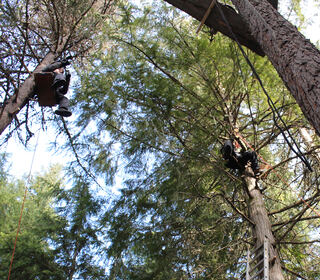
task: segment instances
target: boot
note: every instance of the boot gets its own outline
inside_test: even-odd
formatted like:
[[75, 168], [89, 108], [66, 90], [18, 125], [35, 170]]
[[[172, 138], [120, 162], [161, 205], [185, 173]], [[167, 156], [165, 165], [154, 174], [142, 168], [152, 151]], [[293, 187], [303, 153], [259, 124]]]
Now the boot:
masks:
[[63, 107], [59, 107], [55, 112], [55, 114], [59, 115], [63, 117], [70, 117], [72, 114], [67, 108]]

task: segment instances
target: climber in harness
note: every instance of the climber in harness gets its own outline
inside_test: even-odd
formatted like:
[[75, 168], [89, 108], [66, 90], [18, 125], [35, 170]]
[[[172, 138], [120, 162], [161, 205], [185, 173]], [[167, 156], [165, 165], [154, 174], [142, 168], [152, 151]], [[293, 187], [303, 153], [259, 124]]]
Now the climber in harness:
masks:
[[240, 151], [239, 153], [240, 146], [238, 142], [232, 139], [228, 139], [230, 140], [226, 140], [222, 148], [221, 147], [221, 152], [224, 159], [227, 161], [225, 165], [229, 168], [232, 169], [237, 169], [241, 171], [243, 171], [244, 170], [249, 161], [252, 169], [255, 175], [259, 173], [259, 166], [256, 152], [252, 151]]
[[57, 61], [45, 67], [42, 71], [43, 72], [53, 72], [54, 76], [52, 87], [53, 91], [54, 89], [56, 102], [59, 106], [58, 108], [55, 112], [55, 114], [65, 117], [69, 117], [73, 114], [69, 111], [69, 99], [64, 95], [68, 92], [70, 82], [71, 74], [66, 70], [66, 66], [71, 64], [70, 63], [68, 59], [64, 59], [60, 61]]

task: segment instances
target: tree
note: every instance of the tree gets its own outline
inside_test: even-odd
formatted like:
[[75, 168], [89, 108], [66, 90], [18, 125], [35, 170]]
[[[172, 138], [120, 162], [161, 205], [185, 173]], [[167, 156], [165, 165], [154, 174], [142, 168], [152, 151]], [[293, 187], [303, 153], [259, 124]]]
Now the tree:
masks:
[[[16, 121], [15, 128], [19, 128], [22, 124], [26, 124], [27, 128], [26, 131], [31, 134], [27, 126], [28, 118], [32, 112], [29, 111], [29, 100], [34, 97], [34, 87], [35, 85], [33, 73], [41, 71], [42, 68], [60, 57], [66, 57], [70, 55], [74, 58], [83, 58], [95, 45], [94, 36], [95, 32], [98, 32], [99, 24], [105, 20], [107, 15], [111, 12], [113, 0], [71, 1], [63, 0], [59, 1], [2, 1], [0, 8], [1, 34], [0, 50], [1, 62], [1, 98], [2, 100], [0, 108], [0, 134], [11, 124], [12, 120]], [[24, 121], [19, 121], [16, 114], [26, 106]]]
[[[320, 91], [319, 84], [320, 54], [319, 50], [297, 30], [297, 28], [281, 16], [280, 13], [265, 0], [261, 1], [255, 0], [250, 0], [240, 1], [236, 0], [232, 2], [240, 14], [237, 14], [234, 10], [231, 15], [226, 17], [238, 40], [242, 43], [241, 38], [247, 36], [248, 32], [254, 38], [254, 42], [257, 43], [268, 57], [286, 86], [299, 105], [305, 116], [316, 131], [320, 136], [320, 126], [319, 101], [317, 97]], [[204, 0], [198, 1], [196, 5], [194, 1], [170, 0], [164, 0], [189, 14], [199, 20], [209, 6], [208, 1]], [[225, 30], [228, 24], [223, 18], [221, 4], [215, 8], [215, 16], [218, 12], [220, 15], [218, 19], [212, 15], [206, 23], [208, 26], [220, 31], [223, 25]], [[227, 35], [235, 40], [229, 28]], [[243, 20], [243, 25], [238, 25], [241, 20]], [[239, 26], [245, 28], [239, 31]]]
[[[99, 217], [104, 200], [93, 198], [87, 184], [79, 178], [74, 178], [74, 186], [67, 189], [62, 179], [60, 166], [55, 166], [42, 176], [38, 175], [29, 182], [25, 205], [22, 213], [21, 226], [16, 245], [10, 279], [74, 279], [78, 277], [85, 279], [105, 279], [105, 269], [99, 263], [103, 257], [100, 249], [101, 243], [98, 238], [101, 233], [101, 229], [95, 221]], [[6, 163], [5, 156], [1, 156], [0, 187], [0, 207], [1, 211], [0, 218], [0, 260], [0, 274], [2, 279], [7, 277], [16, 236], [19, 218], [21, 214], [21, 207], [27, 182], [10, 177], [5, 169]]]
[[[314, 272], [307, 276], [301, 263], [311, 268], [315, 265], [308, 257], [308, 248], [302, 245], [311, 243], [317, 253], [317, 241], [309, 238], [317, 218], [299, 197], [317, 207], [319, 195], [318, 191], [309, 187], [310, 181], [319, 179], [304, 170], [299, 161], [290, 158], [293, 152], [284, 144], [279, 128], [275, 126], [270, 110], [251, 71], [232, 43], [216, 35], [213, 46], [204, 35], [196, 39], [191, 32], [196, 27], [184, 17], [167, 7], [159, 7], [154, 2], [152, 7], [146, 7], [135, 19], [133, 7], [123, 11], [124, 17], [112, 34], [108, 33], [108, 37], [113, 39], [108, 49], [96, 54], [92, 61], [92, 70], [81, 74], [81, 89], [77, 90], [79, 108], [83, 113], [77, 121], [79, 132], [75, 131], [77, 146], [85, 145], [90, 165], [108, 173], [116, 144], [121, 146], [116, 151], [127, 165], [128, 179], [119, 197], [105, 216], [106, 236], [111, 240], [107, 252], [113, 261], [110, 273], [111, 279], [163, 279], [168, 278], [191, 279], [225, 279], [240, 277], [244, 269], [243, 260], [247, 244], [253, 246], [261, 240], [259, 233], [269, 234], [276, 255], [275, 274], [281, 279], [281, 266], [286, 266], [286, 274], [289, 270], [310, 278]], [[270, 162], [277, 162], [277, 169], [285, 178], [284, 182], [280, 181], [275, 172], [270, 172], [267, 178], [257, 184], [244, 184], [240, 173], [224, 170], [219, 150], [224, 139], [236, 136], [236, 128], [259, 153]], [[296, 137], [300, 137], [296, 128], [305, 126], [301, 113], [264, 59], [252, 56], [258, 73], [267, 81], [266, 86], [277, 104], [281, 115]], [[255, 210], [255, 201], [259, 202], [258, 210], [264, 212], [263, 221], [268, 222], [268, 231], [260, 231], [263, 227]], [[94, 121], [95, 125], [87, 134], [83, 132], [89, 121]], [[288, 170], [289, 165], [294, 167], [294, 171]], [[291, 188], [297, 191], [297, 197]]]
[[[57, 232], [66, 225], [65, 219], [57, 215], [54, 209], [53, 204], [55, 200], [55, 195], [60, 192], [61, 183], [59, 180], [58, 174], [61, 168], [55, 167], [42, 177], [38, 176], [29, 188], [30, 193], [25, 205], [21, 227], [17, 242], [14, 259], [11, 272], [11, 279], [66, 279], [62, 267], [55, 261], [56, 257], [51, 247], [51, 243], [55, 238]], [[1, 227], [0, 236], [0, 259], [1, 257], [0, 272], [1, 278], [6, 279], [8, 275], [13, 248], [15, 241], [17, 228], [21, 210], [21, 206], [26, 186], [25, 182], [21, 180], [12, 180], [6, 172], [6, 181], [1, 180], [0, 192], [1, 192], [0, 200], [1, 216], [0, 223]]]
[[[310, 258], [310, 254], [319, 254], [319, 240], [312, 238], [319, 217], [311, 210], [319, 205], [318, 175], [308, 173], [286, 144], [255, 78], [233, 43], [220, 36], [216, 36], [214, 46], [203, 33], [199, 38], [194, 38], [195, 23], [169, 7], [155, 4], [140, 10], [128, 5], [124, 5], [112, 28], [105, 26], [103, 35], [99, 40], [102, 48], [92, 56], [85, 71], [79, 70], [81, 77], [76, 93], [76, 106], [82, 113], [69, 128], [64, 130], [69, 140], [69, 147], [77, 157], [71, 173], [74, 181], [72, 189], [60, 193], [60, 213], [69, 223], [59, 229], [56, 238], [52, 240], [56, 261], [65, 278], [70, 279], [77, 277], [105, 279], [105, 272], [101, 267], [102, 245], [111, 263], [109, 279], [224, 279], [241, 278], [245, 268], [244, 256], [247, 246], [253, 247], [262, 240], [261, 235], [268, 234], [276, 257], [273, 274], [281, 280], [281, 273], [299, 275], [308, 279], [316, 279], [319, 270], [316, 258]], [[267, 81], [266, 86], [278, 107], [279, 113], [312, 160], [315, 170], [319, 165], [315, 147], [305, 144], [300, 135], [300, 128], [305, 128], [306, 123], [300, 111], [266, 60], [250, 54], [258, 73]], [[258, 181], [250, 176], [250, 168], [246, 173], [225, 169], [219, 149], [226, 138], [242, 136], [256, 151], [275, 166], [275, 170], [281, 174], [281, 181], [274, 170], [270, 170]], [[118, 165], [127, 165], [121, 170], [127, 178], [125, 185], [110, 206], [98, 199], [99, 191], [92, 188], [91, 181], [100, 182], [94, 177], [104, 175], [107, 184], [112, 183]], [[254, 209], [263, 214], [263, 220]], [[314, 144], [320, 143], [315, 136]]]
[[57, 237], [54, 241], [55, 253], [57, 261], [63, 268], [65, 272], [65, 279], [71, 280], [81, 276], [81, 279], [105, 279], [105, 267], [101, 265], [101, 261], [105, 258], [101, 247], [103, 243], [99, 238], [102, 232], [100, 225], [96, 220], [99, 220], [103, 206], [107, 202], [103, 199], [100, 199], [93, 195], [89, 188], [90, 184], [86, 182], [80, 177], [73, 177], [74, 187], [62, 193], [60, 199], [64, 206], [59, 208], [59, 214], [68, 220], [67, 226], [56, 232]]

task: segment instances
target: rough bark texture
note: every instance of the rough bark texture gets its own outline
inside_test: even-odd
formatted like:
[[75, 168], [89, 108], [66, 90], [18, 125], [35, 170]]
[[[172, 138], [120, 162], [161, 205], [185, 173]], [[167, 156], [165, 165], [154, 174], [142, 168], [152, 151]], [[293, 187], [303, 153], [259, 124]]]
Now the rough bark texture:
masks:
[[[237, 12], [231, 7], [227, 5], [217, 4], [213, 8], [205, 23], [208, 27], [212, 28], [216, 32], [220, 32], [225, 35], [233, 39], [233, 37], [228, 28], [228, 27], [222, 18], [217, 5], [223, 10], [225, 16], [232, 27], [233, 32], [235, 33], [240, 43], [263, 57], [264, 54], [260, 46], [252, 36], [245, 22]], [[202, 0], [198, 1], [190, 0], [164, 0], [174, 6], [187, 13], [197, 20], [201, 21], [205, 14], [212, 1], [213, 0]]]
[[270, 280], [283, 280], [284, 278], [282, 274], [281, 264], [277, 250], [274, 245], [275, 245], [275, 240], [274, 236], [272, 232], [271, 224], [266, 209], [262, 194], [256, 184], [256, 180], [253, 176], [252, 168], [247, 168], [245, 173], [244, 180], [245, 181], [249, 196], [249, 216], [250, 220], [254, 222], [255, 226], [253, 228], [253, 234], [256, 239], [256, 246], [260, 246], [264, 241], [265, 236], [268, 238], [270, 246], [269, 247], [269, 259], [273, 260], [269, 265], [269, 274]]
[[231, 0], [247, 24], [252, 34], [264, 51], [291, 93], [296, 100], [305, 116], [315, 129], [318, 135], [320, 135], [320, 115], [319, 111], [320, 105], [320, 51], [298, 31], [296, 27], [283, 18], [266, 0]]

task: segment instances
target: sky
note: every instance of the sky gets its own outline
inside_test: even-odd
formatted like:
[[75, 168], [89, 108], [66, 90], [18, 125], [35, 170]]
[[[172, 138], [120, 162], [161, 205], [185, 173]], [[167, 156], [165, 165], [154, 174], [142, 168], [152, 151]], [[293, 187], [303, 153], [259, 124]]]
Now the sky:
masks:
[[[18, 143], [16, 139], [12, 138], [9, 140], [8, 144], [4, 146], [7, 152], [11, 154], [11, 166], [10, 173], [16, 177], [20, 178], [25, 175], [29, 175], [30, 170], [33, 175], [44, 172], [52, 165], [56, 163], [65, 163], [65, 155], [57, 154], [49, 150], [50, 143], [55, 137], [54, 131], [49, 128], [47, 132], [41, 131], [34, 136], [30, 141], [28, 150], [25, 149], [22, 144]], [[320, 40], [320, 7], [314, 5], [314, 0], [304, 0], [302, 6], [302, 8], [307, 20], [308, 28], [301, 30], [304, 35], [314, 43]], [[284, 1], [280, 0], [280, 12], [281, 10]], [[119, 179], [116, 183], [116, 185], [121, 185], [121, 180]], [[33, 155], [34, 157], [33, 165], [32, 163]], [[113, 191], [115, 191], [116, 187]]]

